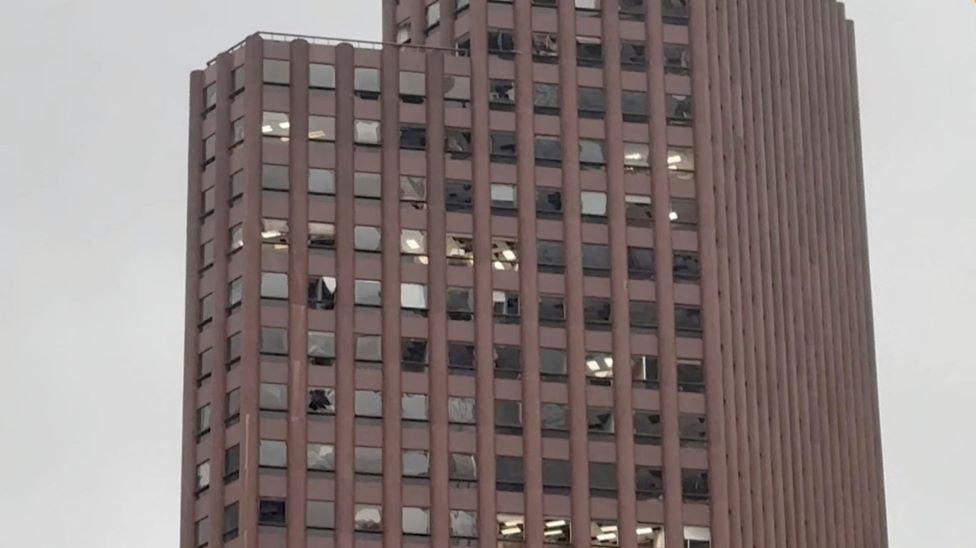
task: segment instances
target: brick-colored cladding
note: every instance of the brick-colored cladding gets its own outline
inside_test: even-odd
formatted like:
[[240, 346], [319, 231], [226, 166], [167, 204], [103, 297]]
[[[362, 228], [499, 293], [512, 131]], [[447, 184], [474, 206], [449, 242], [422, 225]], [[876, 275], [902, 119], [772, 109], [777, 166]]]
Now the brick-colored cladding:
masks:
[[852, 26], [835, 0], [438, 0], [383, 0], [383, 44], [269, 34], [253, 35], [191, 75], [183, 479], [181, 547], [287, 548], [436, 546], [887, 547]]

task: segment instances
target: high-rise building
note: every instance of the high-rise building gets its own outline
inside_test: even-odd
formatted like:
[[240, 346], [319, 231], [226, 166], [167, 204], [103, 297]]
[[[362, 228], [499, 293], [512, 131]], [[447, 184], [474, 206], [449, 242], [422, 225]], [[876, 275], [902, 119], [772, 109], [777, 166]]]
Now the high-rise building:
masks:
[[382, 44], [263, 33], [250, 36], [191, 75], [182, 548], [289, 548], [434, 546], [529, 547], [884, 547], [886, 535], [852, 26], [835, 0], [384, 0]]

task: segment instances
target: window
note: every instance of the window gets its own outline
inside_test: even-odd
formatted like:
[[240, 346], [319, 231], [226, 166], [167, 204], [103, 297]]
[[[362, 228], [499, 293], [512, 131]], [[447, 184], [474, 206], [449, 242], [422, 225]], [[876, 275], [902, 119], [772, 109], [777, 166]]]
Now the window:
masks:
[[612, 320], [611, 303], [609, 299], [596, 297], [584, 297], [584, 318], [586, 328], [598, 330], [609, 330]]
[[243, 223], [238, 223], [229, 229], [229, 252], [232, 253], [240, 249], [244, 246]]
[[230, 189], [231, 193], [230, 201], [232, 204], [237, 200], [243, 196], [244, 190], [244, 177], [242, 169], [235, 172], [231, 175]]
[[669, 74], [682, 75], [689, 75], [691, 66], [691, 53], [688, 45], [672, 44], [664, 44], [664, 64], [665, 72]]
[[466, 235], [452, 234], [448, 234], [446, 240], [446, 247], [448, 264], [454, 266], [469, 266], [473, 264], [474, 259], [473, 238]]
[[558, 136], [537, 135], [535, 138], [535, 161], [537, 165], [556, 167], [562, 165], [562, 145]]
[[355, 509], [354, 522], [354, 527], [356, 531], [377, 533], [382, 531], [381, 512], [381, 506], [357, 504]]
[[284, 273], [275, 273], [263, 272], [261, 280], [261, 296], [263, 299], [288, 300], [288, 275]]
[[467, 107], [471, 101], [471, 97], [470, 78], [465, 76], [451, 75], [444, 75], [444, 92], [445, 106], [450, 107]]
[[335, 195], [335, 174], [333, 170], [327, 169], [310, 168], [309, 171], [309, 193], [315, 195]]
[[489, 91], [488, 93], [490, 109], [495, 110], [509, 111], [513, 109], [516, 99], [514, 82], [510, 80], [500, 80], [494, 79], [489, 82]]
[[505, 324], [519, 324], [520, 318], [519, 293], [514, 291], [508, 291], [494, 290], [492, 295], [493, 305], [493, 313], [496, 323]]
[[354, 230], [354, 247], [356, 251], [377, 252], [381, 252], [381, 232], [379, 227], [369, 226], [356, 226]]
[[515, 51], [515, 44], [513, 31], [505, 30], [490, 29], [488, 32], [488, 53], [507, 59], [511, 59]]
[[404, 175], [400, 177], [400, 192], [399, 196], [401, 201], [411, 203], [416, 209], [425, 209], [427, 196], [427, 181], [425, 177], [419, 176], [408, 176]]
[[452, 159], [457, 159], [461, 160], [470, 158], [473, 149], [472, 142], [471, 132], [467, 130], [448, 128], [445, 131], [445, 151], [449, 154]]
[[635, 470], [635, 488], [638, 500], [645, 500], [661, 498], [663, 495], [664, 484], [661, 470], [656, 468], [645, 466], [637, 466]]
[[607, 214], [607, 196], [605, 192], [581, 191], [581, 211], [584, 222], [590, 222], [605, 223]]
[[245, 84], [245, 71], [243, 66], [238, 66], [232, 70], [233, 89], [232, 96], [236, 95], [244, 90]]
[[203, 142], [203, 163], [205, 164], [209, 163], [215, 159], [216, 149], [216, 138], [215, 134], [205, 138]]
[[245, 124], [243, 116], [233, 121], [231, 131], [232, 136], [231, 141], [231, 147], [236, 146], [244, 141], [245, 135]]
[[581, 169], [597, 170], [604, 169], [606, 163], [604, 149], [604, 141], [595, 139], [579, 139], [580, 157], [580, 163]]
[[631, 173], [646, 173], [650, 169], [649, 154], [649, 146], [644, 143], [627, 143], [623, 143], [624, 153], [624, 164], [626, 172]]
[[240, 449], [239, 445], [235, 445], [225, 450], [225, 463], [224, 467], [225, 471], [224, 480], [226, 484], [237, 479], [239, 474], [240, 454]]
[[623, 70], [642, 71], [646, 70], [647, 63], [646, 44], [639, 42], [635, 42], [622, 40], [620, 45], [621, 57], [621, 65]]
[[208, 294], [199, 300], [200, 315], [198, 323], [202, 325], [212, 321], [214, 312], [213, 294]]
[[212, 409], [210, 404], [207, 404], [197, 409], [196, 420], [196, 433], [198, 437], [203, 435], [209, 432], [211, 428], [211, 419]]
[[588, 433], [592, 436], [608, 436], [614, 433], [613, 409], [609, 408], [597, 407], [588, 407], [587, 411]]
[[[497, 536], [500, 540], [505, 542], [499, 542], [499, 546], [508, 546], [508, 544], [512, 544], [516, 546], [520, 546], [525, 538], [524, 531], [524, 516], [503, 514], [497, 514], [498, 531]], [[516, 543], [506, 543], [508, 541], [520, 541]]]
[[675, 323], [678, 336], [696, 337], [700, 337], [702, 332], [702, 324], [701, 309], [697, 307], [687, 306], [675, 306]]
[[694, 252], [683, 252], [675, 251], [673, 257], [673, 272], [675, 280], [682, 280], [695, 281], [700, 279], [701, 272], [698, 254]]
[[705, 389], [705, 380], [702, 362], [700, 360], [684, 359], [677, 359], [678, 387], [680, 391], [694, 393], [702, 393]]
[[520, 377], [521, 371], [521, 351], [520, 347], [495, 344], [493, 347], [493, 355], [495, 375], [500, 378], [504, 378], [515, 379]]
[[590, 495], [596, 497], [607, 497], [616, 498], [617, 489], [616, 472], [616, 465], [612, 463], [589, 462]]
[[636, 410], [634, 414], [635, 442], [639, 444], [650, 445], [660, 445], [663, 432], [663, 427], [659, 413], [655, 412]]
[[413, 124], [401, 124], [400, 129], [400, 148], [410, 150], [426, 150], [427, 143], [426, 130], [425, 126]]
[[201, 217], [205, 217], [213, 213], [215, 209], [215, 187], [211, 187], [203, 191], [203, 195]]
[[583, 271], [585, 276], [606, 277], [610, 277], [611, 263], [610, 250], [609, 246], [602, 244], [583, 244], [582, 251], [582, 255]]
[[492, 238], [492, 263], [494, 270], [509, 270], [513, 271], [518, 270], [518, 254], [516, 241], [505, 238], [497, 238]]
[[669, 125], [678, 126], [689, 126], [692, 122], [692, 103], [691, 96], [687, 95], [680, 95], [668, 94], [666, 97], [667, 119]]
[[259, 447], [259, 466], [263, 467], [278, 468], [287, 468], [287, 447], [284, 441], [261, 439]]
[[570, 490], [572, 476], [570, 463], [568, 460], [550, 459], [544, 458], [542, 462], [542, 479], [544, 492], [549, 493], [568, 494]]
[[210, 522], [208, 517], [204, 517], [195, 523], [195, 540], [197, 548], [208, 546], [210, 538]]
[[705, 447], [708, 439], [707, 430], [706, 417], [703, 415], [680, 413], [679, 416], [679, 433], [681, 445], [691, 447]]
[[575, 6], [577, 15], [585, 17], [599, 17], [600, 15], [601, 4], [600, 0], [575, 0]]
[[242, 340], [242, 336], [240, 332], [236, 332], [227, 339], [227, 368], [229, 371], [233, 364], [241, 359]]
[[[470, 57], [471, 44], [470, 37], [466, 34], [457, 39], [455, 43], [455, 54], [460, 57]], [[465, 3], [465, 8], [470, 0], [463, 0]], [[489, 39], [490, 41], [490, 34]]]
[[306, 504], [306, 527], [313, 529], [335, 529], [335, 516], [334, 503], [330, 501], [326, 501], [308, 500]]
[[313, 253], [317, 250], [330, 250], [335, 249], [335, 237], [336, 233], [334, 224], [328, 223], [309, 222], [308, 227], [308, 246]]
[[288, 343], [287, 330], [283, 328], [261, 327], [261, 333], [260, 350], [261, 354], [287, 356], [288, 352]]
[[287, 385], [281, 384], [266, 383], [262, 382], [259, 387], [259, 409], [263, 411], [288, 411], [288, 406]]
[[334, 389], [328, 388], [310, 388], [308, 392], [307, 405], [307, 410], [310, 415], [328, 415], [335, 414], [335, 396]]
[[[581, 36], [576, 36], [576, 43], [577, 65], [584, 67], [601, 67], [603, 64], [602, 54], [603, 56], [602, 44], [599, 37]], [[595, 13], [590, 11], [578, 11], [578, 13]]]
[[422, 230], [406, 229], [402, 229], [400, 241], [401, 245], [401, 254], [411, 262], [417, 262], [425, 265], [427, 261], [426, 253], [427, 255], [426, 232]]
[[380, 336], [372, 335], [356, 335], [356, 346], [355, 357], [357, 366], [375, 366], [382, 362], [382, 341]]
[[262, 218], [262, 231], [261, 233], [262, 243], [274, 250], [287, 249], [289, 242], [289, 233], [290, 231], [287, 219], [276, 219]]
[[427, 287], [425, 284], [405, 283], [401, 283], [401, 308], [407, 311], [410, 311], [416, 314], [425, 315], [428, 307]]
[[524, 488], [524, 479], [523, 462], [521, 457], [496, 456], [496, 488], [500, 491], [521, 492]]
[[290, 64], [288, 60], [263, 59], [263, 80], [264, 84], [282, 85], [286, 86], [290, 84]]
[[472, 186], [469, 182], [455, 181], [447, 181], [445, 184], [445, 206], [448, 212], [471, 212], [473, 204], [473, 193]]
[[612, 354], [597, 352], [588, 352], [585, 358], [585, 372], [589, 383], [595, 385], [600, 385], [609, 386], [612, 382], [614, 360]]
[[204, 89], [204, 108], [206, 112], [216, 107], [217, 99], [217, 93], [216, 84], [209, 84]]
[[355, 391], [355, 414], [357, 417], [382, 418], [382, 397], [379, 391], [360, 390]]
[[428, 365], [428, 343], [426, 339], [417, 339], [405, 338], [401, 340], [401, 358], [402, 366], [405, 371], [422, 371]]
[[335, 89], [336, 84], [335, 77], [335, 70], [333, 65], [314, 63], [310, 63], [309, 68], [309, 87], [315, 89]]
[[237, 502], [235, 502], [224, 507], [224, 530], [222, 536], [224, 541], [232, 540], [238, 536], [239, 524], [239, 506]]
[[673, 198], [671, 202], [671, 211], [669, 215], [672, 225], [678, 228], [694, 228], [698, 222], [698, 210], [696, 201], [692, 199], [685, 199]]
[[354, 87], [355, 95], [361, 99], [374, 100], [379, 99], [380, 91], [380, 73], [379, 69], [373, 68], [356, 67], [354, 70]]
[[542, 63], [556, 63], [558, 59], [558, 38], [556, 34], [543, 32], [532, 32], [532, 52], [534, 61]]
[[517, 156], [517, 142], [515, 134], [506, 132], [492, 131], [489, 136], [490, 150], [490, 156], [492, 161], [502, 163], [514, 163]]
[[[634, 386], [655, 389], [659, 388], [658, 366], [656, 357], [645, 355], [635, 355], [631, 357], [632, 375]], [[680, 375], [680, 364], [679, 366], [679, 377]]]
[[600, 88], [578, 87], [578, 101], [579, 117], [588, 118], [600, 119], [604, 118], [606, 105], [603, 90]]
[[625, 216], [627, 225], [634, 226], [652, 226], [653, 216], [653, 210], [650, 196], [634, 195], [625, 195]]
[[455, 13], [458, 13], [470, 7], [470, 0], [456, 0]]
[[210, 348], [205, 350], [198, 355], [198, 383], [211, 376], [213, 370], [214, 358], [214, 353], [212, 348]]
[[473, 372], [475, 361], [474, 353], [475, 349], [474, 345], [469, 343], [451, 341], [448, 345], [448, 365], [449, 369], [452, 374]]
[[477, 538], [478, 534], [477, 527], [477, 513], [474, 511], [460, 510], [450, 510], [450, 536], [456, 538]]
[[537, 217], [542, 218], [558, 218], [562, 217], [563, 211], [563, 206], [562, 193], [559, 189], [546, 187], [536, 187], [536, 209]]
[[544, 325], [562, 325], [565, 321], [565, 301], [562, 296], [550, 295], [541, 295], [539, 303], [539, 314], [540, 322]]
[[209, 460], [197, 465], [196, 470], [196, 478], [195, 487], [197, 492], [207, 489], [210, 485], [210, 477], [211, 469], [210, 462]]
[[402, 507], [402, 530], [405, 535], [430, 535], [429, 524], [429, 510], [424, 508], [410, 507]]
[[493, 214], [507, 216], [513, 216], [517, 215], [516, 191], [516, 186], [509, 184], [492, 183], [490, 188], [491, 200], [491, 210]]
[[241, 392], [240, 388], [236, 388], [225, 394], [225, 423], [229, 425], [237, 422], [240, 416], [241, 396]]
[[694, 152], [691, 148], [681, 147], [669, 146], [667, 152], [668, 169], [672, 171], [689, 172], [695, 172]]
[[643, 21], [645, 19], [644, 6], [644, 0], [619, 0], [619, 15], [621, 20]]
[[403, 450], [401, 459], [402, 467], [402, 476], [410, 478], [425, 478], [429, 477], [430, 461], [428, 452], [420, 450]]
[[335, 141], [336, 134], [335, 123], [335, 117], [331, 116], [325, 116], [311, 115], [309, 118], [308, 139], [311, 141]]
[[535, 113], [539, 114], [550, 115], [558, 114], [560, 109], [559, 102], [559, 91], [558, 84], [536, 83], [534, 87], [533, 101]]
[[397, 44], [408, 44], [411, 39], [410, 32], [411, 34], [411, 24], [409, 20], [402, 22], [397, 26], [396, 41]]
[[653, 279], [655, 262], [654, 254], [654, 250], [649, 248], [628, 247], [627, 251], [628, 273], [629, 278], [634, 279], [644, 279], [646, 280]]
[[657, 310], [654, 302], [630, 300], [629, 304], [630, 316], [630, 324], [632, 329], [640, 330], [653, 329], [657, 327]]
[[649, 118], [648, 105], [648, 100], [646, 92], [622, 90], [622, 106], [623, 118], [625, 122], [639, 123], [643, 123], [647, 122]]
[[287, 141], [289, 137], [289, 132], [290, 124], [288, 114], [280, 112], [270, 112], [264, 111], [262, 119], [262, 133], [265, 138], [271, 138], [276, 140]]
[[474, 300], [473, 291], [469, 288], [453, 287], [449, 287], [447, 291], [446, 300], [446, 306], [448, 318], [455, 321], [472, 321], [474, 310]]
[[540, 374], [543, 381], [556, 381], [561, 382], [565, 380], [567, 373], [567, 362], [565, 350], [553, 348], [540, 348], [539, 353], [539, 362]]
[[309, 279], [308, 302], [309, 307], [313, 309], [324, 310], [332, 310], [335, 306], [335, 295], [337, 287], [336, 278], [329, 276], [313, 276]]
[[381, 198], [382, 186], [381, 176], [379, 173], [359, 172], [354, 172], [354, 195], [356, 198], [377, 199]]
[[354, 141], [356, 145], [373, 146], [377, 146], [381, 143], [380, 122], [373, 120], [360, 120], [356, 119], [354, 125]]
[[708, 502], [709, 498], [709, 479], [708, 472], [704, 470], [692, 470], [682, 469], [682, 485], [683, 501], [688, 502], [697, 503]]
[[542, 435], [545, 437], [564, 437], [568, 436], [569, 424], [568, 409], [566, 405], [554, 403], [541, 403], [541, 423]]
[[261, 498], [259, 504], [259, 509], [258, 524], [272, 526], [286, 526], [286, 505], [285, 500], [277, 499], [271, 499]]
[[372, 280], [355, 280], [354, 293], [355, 305], [360, 306], [369, 306], [378, 307], [382, 305], [381, 294], [381, 282]]
[[426, 92], [425, 81], [425, 74], [421, 72], [400, 71], [399, 76], [399, 90], [401, 101], [408, 103], [423, 104]]
[[449, 419], [449, 423], [463, 425], [472, 425], [476, 423], [475, 404], [475, 399], [466, 397], [449, 397], [448, 403]]
[[473, 482], [477, 480], [477, 468], [475, 455], [471, 454], [455, 453], [450, 453], [448, 462], [449, 476], [449, 480], [454, 481]]
[[522, 435], [522, 411], [521, 402], [510, 400], [495, 400], [494, 417], [496, 432], [502, 434]]
[[401, 394], [401, 419], [407, 421], [428, 421], [427, 394]]

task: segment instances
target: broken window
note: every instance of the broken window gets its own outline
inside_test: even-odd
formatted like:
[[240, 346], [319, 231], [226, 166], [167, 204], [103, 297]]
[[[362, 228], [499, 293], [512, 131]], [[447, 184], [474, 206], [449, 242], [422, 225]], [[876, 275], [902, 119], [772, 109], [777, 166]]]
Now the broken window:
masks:
[[286, 500], [261, 498], [259, 504], [258, 524], [269, 526], [286, 526]]
[[514, 82], [510, 80], [506, 80], [492, 79], [489, 83], [488, 100], [490, 109], [495, 110], [509, 111], [513, 110], [516, 101], [515, 86]]
[[308, 304], [310, 308], [322, 310], [333, 310], [335, 306], [335, 296], [337, 287], [336, 278], [329, 276], [311, 276], [309, 280], [308, 295]]
[[520, 315], [519, 296], [518, 292], [495, 290], [492, 297], [493, 303], [493, 313], [496, 323], [507, 324], [517, 324], [520, 320]]
[[646, 44], [639, 42], [635, 42], [622, 40], [620, 45], [621, 57], [621, 65], [624, 70], [642, 71], [646, 70], [647, 64], [647, 59]]
[[310, 388], [308, 391], [307, 408], [307, 412], [312, 415], [331, 415], [335, 414], [335, 393], [333, 388]]
[[449, 287], [447, 291], [446, 300], [446, 306], [448, 318], [455, 321], [471, 321], [474, 313], [474, 297], [472, 288], [454, 287]]
[[669, 125], [680, 126], [689, 126], [692, 122], [692, 103], [691, 96], [687, 95], [682, 95], [668, 94], [666, 97], [667, 119]]
[[496, 237], [492, 239], [492, 265], [495, 270], [518, 270], [518, 257], [517, 244], [514, 240]]
[[472, 186], [469, 182], [457, 181], [447, 181], [445, 184], [445, 206], [448, 212], [471, 212], [473, 204], [473, 190]]
[[634, 415], [635, 441], [638, 444], [653, 445], [660, 445], [663, 432], [663, 427], [659, 413], [641, 410], [635, 410]]
[[561, 190], [555, 188], [545, 187], [536, 187], [536, 213], [539, 218], [558, 218], [562, 216], [563, 212], [563, 203]]
[[532, 32], [532, 53], [534, 61], [542, 63], [556, 63], [558, 59], [558, 38], [555, 33], [539, 32]]
[[682, 75], [689, 75], [691, 66], [691, 51], [687, 45], [677, 44], [664, 44], [664, 64], [665, 72], [669, 74]]
[[[583, 36], [576, 36], [576, 45], [577, 65], [584, 67], [601, 67], [603, 64], [602, 54], [603, 54], [601, 39], [599, 37]], [[593, 13], [587, 11], [582, 13]]]

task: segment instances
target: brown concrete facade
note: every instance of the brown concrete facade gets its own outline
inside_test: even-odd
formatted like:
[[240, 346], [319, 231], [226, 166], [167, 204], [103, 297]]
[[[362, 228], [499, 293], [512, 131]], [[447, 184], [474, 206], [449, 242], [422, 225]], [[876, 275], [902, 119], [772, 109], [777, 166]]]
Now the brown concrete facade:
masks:
[[852, 26], [835, 0], [509, 0], [383, 0], [383, 43], [265, 34], [253, 35], [191, 75], [183, 477], [181, 548], [289, 548], [434, 546], [695, 548], [720, 547], [887, 547]]

